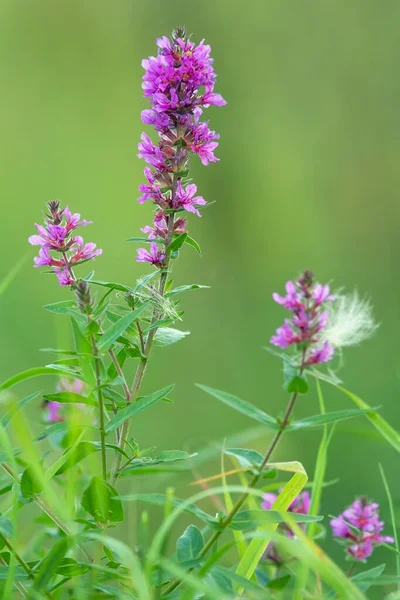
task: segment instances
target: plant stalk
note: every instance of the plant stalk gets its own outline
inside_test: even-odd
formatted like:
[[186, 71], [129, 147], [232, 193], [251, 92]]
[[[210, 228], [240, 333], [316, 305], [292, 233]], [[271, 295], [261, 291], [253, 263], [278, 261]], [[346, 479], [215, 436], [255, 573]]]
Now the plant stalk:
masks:
[[[288, 424], [298, 396], [298, 392], [294, 391], [291, 396], [287, 406], [279, 429], [272, 440], [270, 445], [265, 453], [264, 458], [257, 473], [253, 477], [249, 483], [248, 488], [253, 489], [262, 477], [264, 469], [270, 460]], [[208, 541], [203, 547], [197, 558], [201, 558], [206, 555], [225, 530], [231, 523], [233, 519], [250, 495], [247, 491], [242, 493], [226, 517], [220, 524], [220, 528], [214, 532]], [[165, 594], [170, 593], [180, 586], [181, 581], [177, 578], [167, 586], [164, 591]], [[303, 350], [300, 371], [300, 376], [304, 373], [305, 350]]]
[[[136, 370], [129, 397], [129, 402], [132, 403], [136, 401], [138, 396], [143, 379], [146, 371], [150, 353], [157, 330], [154, 326], [149, 332], [146, 340], [144, 344], [144, 351]], [[172, 241], [174, 230], [174, 214], [170, 214], [168, 221], [168, 229], [165, 243], [166, 253], [166, 258], [160, 276], [158, 292], [162, 299], [164, 297], [167, 280], [170, 261], [170, 255], [168, 252], [168, 248]], [[110, 477], [111, 485], [115, 486], [118, 477], [122, 459], [122, 454], [118, 453], [115, 458]], [[124, 449], [129, 432], [130, 426], [130, 418], [123, 423], [118, 444], [120, 449]], [[151, 323], [153, 325], [160, 317], [160, 308], [154, 307]], [[143, 333], [140, 337], [143, 339]]]

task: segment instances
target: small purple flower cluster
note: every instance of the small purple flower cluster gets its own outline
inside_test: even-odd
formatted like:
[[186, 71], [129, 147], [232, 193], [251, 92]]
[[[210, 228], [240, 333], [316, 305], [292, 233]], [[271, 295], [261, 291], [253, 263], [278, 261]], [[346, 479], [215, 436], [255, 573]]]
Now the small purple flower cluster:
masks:
[[295, 344], [304, 354], [303, 366], [327, 362], [333, 357], [334, 349], [327, 341], [321, 341], [321, 333], [327, 324], [329, 314], [325, 307], [325, 303], [334, 301], [336, 297], [330, 293], [330, 286], [315, 283], [315, 277], [308, 269], [294, 282], [289, 280], [286, 284], [286, 296], [281, 296], [276, 293], [272, 294], [274, 301], [281, 305], [292, 313], [292, 317], [285, 320], [284, 324], [276, 330], [276, 334], [269, 340], [272, 344], [284, 349]]
[[333, 535], [344, 540], [347, 546], [346, 550], [349, 556], [355, 560], [364, 562], [373, 552], [375, 546], [384, 543], [393, 543], [394, 539], [389, 536], [383, 536], [381, 533], [384, 527], [384, 522], [379, 520], [379, 505], [373, 502], [369, 503], [366, 498], [362, 497], [357, 499], [345, 510], [338, 517], [331, 520], [330, 523]]
[[[298, 495], [289, 507], [288, 512], [305, 515], [309, 513], [311, 502], [310, 494], [307, 490]], [[272, 541], [268, 546], [264, 556], [264, 558], [278, 565], [282, 564], [285, 560], [281, 557], [275, 544]], [[261, 507], [266, 510], [271, 510], [278, 496], [273, 493], [264, 493]], [[287, 536], [292, 538], [294, 535], [288, 526], [281, 526]]]
[[[178, 29], [173, 32], [171, 39], [165, 36], [157, 40], [158, 52], [156, 57], [150, 57], [142, 62], [145, 72], [142, 85], [145, 97], [149, 98], [150, 108], [142, 112], [142, 122], [155, 127], [159, 137], [158, 144], [154, 144], [147, 134], [142, 133], [138, 157], [144, 159], [148, 165], [144, 170], [147, 183], [139, 186], [141, 204], [151, 199], [159, 209], [154, 218], [154, 224], [141, 229], [153, 240], [149, 251], [140, 248], [136, 254], [138, 262], [149, 262], [159, 268], [165, 265], [166, 249], [174, 235], [185, 232], [186, 221], [182, 218], [175, 220], [175, 213], [183, 210], [201, 216], [197, 207], [206, 205], [205, 199], [197, 194], [197, 186], [187, 182], [189, 152], [197, 154], [204, 165], [218, 160], [214, 154], [219, 136], [209, 128], [208, 123], [199, 121], [204, 109], [212, 105], [221, 106], [227, 104], [220, 94], [214, 93], [216, 77], [212, 64], [213, 60], [210, 56], [211, 48], [202, 41], [197, 46], [189, 40], [184, 29]], [[164, 244], [163, 250], [158, 249], [157, 242]]]
[[[76, 213], [72, 214], [68, 207], [61, 209], [59, 201], [50, 201], [48, 205], [49, 214], [45, 215], [46, 219], [45, 225], [35, 224], [38, 234], [29, 237], [30, 244], [40, 246], [39, 255], [34, 259], [35, 267], [51, 267], [61, 286], [72, 286], [76, 281], [72, 271], [73, 267], [102, 254], [102, 249], [96, 249], [96, 243], [85, 243], [82, 237], [72, 235], [76, 227], [89, 225], [92, 221], [81, 220], [80, 214]], [[50, 253], [55, 252], [56, 258]]]

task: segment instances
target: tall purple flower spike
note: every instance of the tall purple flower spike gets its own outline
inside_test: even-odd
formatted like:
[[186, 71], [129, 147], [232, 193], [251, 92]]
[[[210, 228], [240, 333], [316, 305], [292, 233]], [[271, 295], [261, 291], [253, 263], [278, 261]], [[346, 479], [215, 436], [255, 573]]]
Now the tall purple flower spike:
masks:
[[273, 293], [273, 300], [292, 313], [291, 317], [285, 320], [284, 324], [276, 330], [276, 334], [269, 340], [272, 344], [284, 349], [290, 346], [295, 345], [304, 352], [304, 362], [303, 366], [327, 362], [333, 358], [334, 348], [326, 341], [322, 341], [322, 333], [327, 324], [329, 314], [325, 307], [328, 302], [336, 301], [336, 297], [330, 293], [329, 285], [323, 285], [315, 282], [314, 276], [310, 271], [306, 271], [294, 282], [289, 280], [286, 284], [286, 296]]
[[[213, 67], [213, 60], [210, 56], [211, 48], [202, 41], [197, 46], [189, 40], [185, 30], [181, 28], [174, 31], [171, 38], [163, 37], [157, 40], [158, 51], [156, 57], [150, 57], [142, 62], [145, 72], [142, 86], [150, 107], [142, 112], [142, 122], [154, 127], [158, 135], [158, 141], [155, 145], [148, 135], [143, 133], [138, 147], [139, 151], [138, 157], [144, 159], [147, 165], [144, 170], [147, 183], [139, 185], [141, 195], [138, 200], [142, 203], [151, 199], [158, 208], [153, 226], [147, 226], [144, 231], [150, 234], [148, 239], [157, 239], [161, 243], [165, 242], [168, 217], [171, 213], [186, 211], [200, 216], [199, 208], [207, 203], [202, 196], [196, 194], [198, 188], [187, 180], [189, 153], [197, 154], [204, 166], [219, 159], [214, 155], [219, 135], [210, 129], [207, 122], [200, 120], [204, 109], [210, 106], [222, 106], [227, 104], [221, 95], [214, 92], [216, 77]], [[159, 268], [164, 266], [165, 253], [152, 247], [150, 251], [139, 249], [137, 257], [138, 262], [149, 262]], [[178, 219], [180, 225], [174, 226], [174, 233], [184, 233], [186, 223], [184, 219]], [[163, 222], [164, 236], [159, 234], [159, 224]]]
[[333, 536], [339, 538], [344, 539], [347, 543], [346, 552], [355, 560], [363, 562], [372, 554], [375, 546], [384, 543], [394, 543], [393, 537], [381, 535], [385, 523], [379, 519], [379, 505], [376, 503], [368, 502], [366, 498], [362, 497], [357, 499], [337, 517], [330, 521]]

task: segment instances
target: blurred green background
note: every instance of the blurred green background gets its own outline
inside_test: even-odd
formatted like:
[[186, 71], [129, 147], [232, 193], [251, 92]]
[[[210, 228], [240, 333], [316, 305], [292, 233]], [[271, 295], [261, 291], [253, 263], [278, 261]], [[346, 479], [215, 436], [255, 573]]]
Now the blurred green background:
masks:
[[[133, 432], [143, 446], [157, 445], [159, 449], [185, 448], [193, 451], [253, 425], [193, 387], [196, 381], [230, 391], [276, 415], [286, 402], [279, 362], [262, 349], [284, 317], [282, 309], [272, 303], [270, 294], [305, 267], [313, 269], [321, 280], [371, 296], [381, 326], [373, 340], [346, 352], [340, 376], [348, 386], [373, 406], [382, 405], [382, 413], [395, 427], [399, 427], [399, 323], [398, 238], [400, 209], [398, 204], [400, 146], [399, 3], [361, 0], [318, 2], [204, 0], [200, 2], [113, 0], [2, 0], [0, 7], [0, 59], [1, 193], [0, 280], [25, 253], [29, 256], [14, 283], [0, 299], [1, 348], [0, 377], [5, 378], [26, 367], [44, 365], [52, 359], [38, 350], [64, 340], [68, 332], [41, 305], [68, 298], [68, 292], [30, 266], [35, 251], [26, 242], [47, 201], [56, 197], [95, 223], [83, 233], [88, 241], [95, 241], [105, 251], [95, 264], [96, 278], [131, 283], [147, 269], [134, 261], [135, 246], [124, 241], [150, 221], [152, 206], [137, 204], [137, 185], [143, 181], [143, 162], [136, 158], [136, 147], [141, 131], [140, 111], [147, 106], [141, 91], [141, 58], [155, 53], [155, 37], [169, 33], [175, 25], [185, 24], [197, 42], [204, 38], [211, 44], [218, 78], [217, 90], [229, 101], [225, 108], [208, 110], [212, 128], [220, 132], [219, 162], [206, 168], [194, 157], [191, 172], [202, 196], [216, 202], [201, 219], [191, 218], [190, 232], [202, 245], [203, 259], [188, 247], [175, 267], [175, 282], [208, 284], [212, 288], [182, 297], [186, 314], [183, 328], [193, 333], [183, 343], [155, 352], [145, 383], [146, 393], [176, 381], [175, 403], [148, 411], [139, 418]], [[363, 433], [372, 431], [365, 421], [340, 424], [330, 450], [328, 478], [340, 478], [340, 484], [325, 490], [323, 513], [337, 513], [358, 494], [365, 493], [382, 503], [385, 518], [389, 516], [377, 464], [383, 462], [397, 503], [399, 497], [398, 458], [391, 449]], [[276, 455], [282, 460], [301, 460], [311, 475], [320, 431], [287, 436]], [[298, 416], [317, 413], [315, 392], [298, 403]], [[329, 410], [352, 406], [339, 393], [325, 390]], [[48, 379], [16, 388], [17, 396], [38, 388], [51, 389], [53, 382]], [[40, 422], [39, 404], [31, 415], [33, 425]], [[376, 552], [377, 562], [391, 558], [381, 549]], [[252, 444], [261, 451], [268, 443], [267, 437]], [[187, 494], [186, 484], [177, 483], [179, 493]], [[338, 559], [342, 552], [331, 544], [333, 554]], [[219, 466], [211, 465], [202, 472], [207, 475]]]

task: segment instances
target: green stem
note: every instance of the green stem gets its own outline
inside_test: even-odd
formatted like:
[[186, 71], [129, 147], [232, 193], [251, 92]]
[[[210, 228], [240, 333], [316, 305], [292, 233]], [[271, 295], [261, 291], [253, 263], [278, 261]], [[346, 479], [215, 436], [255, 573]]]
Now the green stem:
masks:
[[[248, 487], [250, 490], [254, 488], [262, 477], [264, 469], [270, 460], [272, 455], [276, 448], [288, 424], [295, 405], [296, 400], [298, 396], [297, 390], [291, 396], [282, 420], [280, 424], [280, 428], [275, 435], [264, 456], [263, 460], [257, 473], [253, 477], [249, 483]], [[224, 520], [220, 523], [220, 527], [211, 537], [203, 547], [197, 558], [201, 558], [206, 555], [232, 521], [235, 516], [249, 497], [250, 493], [246, 490], [238, 499]], [[180, 585], [181, 581], [177, 578], [167, 586], [164, 591], [165, 595], [172, 592]], [[305, 351], [303, 349], [300, 371], [300, 377], [304, 369]]]
[[[38, 495], [34, 495], [32, 498], [39, 508], [54, 522], [56, 526], [64, 532], [67, 536], [71, 534], [69, 527], [62, 522], [59, 518], [47, 505]], [[5, 462], [1, 463], [1, 467], [18, 483], [20, 483], [20, 478], [11, 467]], [[82, 552], [87, 560], [91, 563], [93, 563], [93, 559], [84, 547], [78, 544], [76, 545]]]
[[[22, 583], [18, 581], [13, 582], [16, 588], [24, 598], [28, 598], [28, 591]], [[0, 564], [9, 568], [9, 566], [5, 560], [0, 555]]]
[[104, 417], [104, 402], [103, 395], [101, 387], [101, 378], [99, 362], [100, 358], [99, 357], [96, 343], [93, 335], [91, 335], [91, 342], [94, 356], [95, 360], [95, 372], [97, 388], [99, 415], [100, 436], [101, 444], [102, 473], [104, 481], [108, 480], [107, 479], [106, 448], [105, 418]]
[[[143, 355], [140, 360], [136, 371], [130, 392], [129, 402], [131, 403], [136, 401], [146, 371], [150, 353], [157, 330], [154, 326], [149, 332], [143, 347]], [[162, 271], [161, 270], [158, 293], [162, 299], [164, 297], [167, 280], [170, 261], [170, 255], [168, 252], [168, 248], [172, 241], [174, 230], [174, 214], [170, 214], [168, 220], [168, 227], [167, 236], [165, 241], [166, 255]], [[122, 454], [118, 453], [115, 458], [110, 477], [111, 485], [115, 486], [120, 470], [122, 458]], [[124, 450], [130, 427], [130, 418], [123, 423], [119, 440], [119, 449]], [[160, 308], [154, 307], [151, 323], [153, 326], [156, 321], [160, 319]], [[140, 336], [143, 342], [143, 333]]]
[[[7, 547], [11, 554], [13, 554], [17, 561], [28, 575], [30, 579], [34, 582], [35, 580], [34, 576], [32, 571], [28, 565], [25, 561], [19, 554], [9, 541], [5, 536], [0, 534], [0, 536], [5, 546]], [[54, 596], [48, 591], [45, 591], [45, 596], [51, 600], [54, 600]]]

